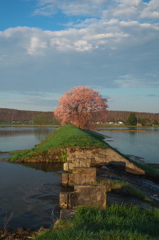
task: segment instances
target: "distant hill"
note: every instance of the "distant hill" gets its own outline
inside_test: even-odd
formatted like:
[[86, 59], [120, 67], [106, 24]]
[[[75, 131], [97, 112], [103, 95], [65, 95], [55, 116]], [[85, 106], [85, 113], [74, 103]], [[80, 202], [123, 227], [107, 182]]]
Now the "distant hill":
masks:
[[[14, 109], [0, 108], [0, 123], [23, 123], [32, 123], [35, 116], [42, 113], [47, 115], [50, 119], [52, 121], [54, 120], [54, 116], [53, 112], [36, 111], [32, 111], [20, 110]], [[116, 122], [117, 121], [123, 121], [123, 122], [127, 121], [128, 118], [131, 112], [132, 111], [113, 111], [109, 110], [108, 113], [108, 117], [106, 121]], [[153, 113], [139, 112], [135, 112], [137, 118], [140, 119], [149, 119], [152, 124], [155, 120], [159, 122], [159, 113]]]
[[53, 112], [34, 111], [20, 110], [14, 109], [0, 108], [0, 123], [29, 123], [33, 123], [33, 120], [35, 116], [40, 114], [42, 113], [47, 115], [50, 119], [51, 120], [55, 119], [54, 118]]
[[[129, 116], [131, 112], [132, 114], [132, 111], [108, 111], [108, 120], [106, 121], [110, 121], [114, 122], [119, 121], [119, 120], [124, 122], [127, 121], [127, 120]], [[139, 112], [135, 112], [136, 117], [139, 119], [149, 119], [151, 123], [154, 123], [154, 121], [158, 121], [159, 123], [159, 113], [155, 113]]]

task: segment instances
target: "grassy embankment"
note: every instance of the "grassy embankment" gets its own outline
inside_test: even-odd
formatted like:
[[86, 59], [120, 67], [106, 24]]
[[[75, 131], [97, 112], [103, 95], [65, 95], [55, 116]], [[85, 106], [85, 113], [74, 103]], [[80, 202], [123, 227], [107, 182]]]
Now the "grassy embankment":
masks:
[[[97, 147], [106, 148], [110, 147], [108, 144], [103, 141], [104, 137], [101, 135], [91, 131], [83, 131], [69, 124], [69, 125], [64, 126], [59, 128], [55, 131], [51, 133], [48, 137], [35, 147], [31, 149], [21, 151], [17, 151], [13, 152], [13, 156], [9, 159], [9, 161], [14, 162], [24, 158], [36, 156], [39, 154], [46, 154], [47, 151], [51, 149], [63, 149], [69, 147], [91, 147], [89, 148]], [[107, 189], [111, 188], [112, 189], [117, 189], [117, 191], [125, 192], [125, 191], [131, 195], [139, 197], [141, 199], [145, 200], [146, 197], [140, 192], [135, 190], [134, 188], [125, 182], [108, 180], [107, 181], [102, 183], [102, 184], [106, 185]], [[147, 168], [145, 169], [149, 170], [153, 171], [153, 168], [141, 164], [137, 164], [142, 168]], [[61, 154], [61, 161], [65, 160], [65, 154]]]
[[[9, 159], [9, 161], [14, 162], [18, 161], [18, 160], [35, 156], [37, 156], [40, 154], [46, 155], [48, 150], [53, 149], [62, 149], [72, 147], [88, 147], [92, 148], [96, 147], [107, 148], [111, 148], [133, 163], [147, 172], [151, 172], [150, 173], [159, 175], [159, 172], [157, 171], [152, 167], [145, 164], [138, 163], [130, 159], [129, 158], [129, 157], [124, 155], [115, 149], [105, 142], [104, 141], [105, 137], [101, 135], [95, 133], [95, 132], [83, 130], [83, 131], [77, 128], [70, 124], [64, 126], [59, 128], [51, 133], [48, 137], [39, 144], [34, 147], [35, 148], [19, 151], [12, 152], [10, 153], [14, 155]], [[62, 155], [61, 156], [61, 160], [65, 160], [65, 154], [64, 154]]]
[[159, 211], [150, 209], [141, 210], [136, 206], [132, 206], [128, 207], [124, 205], [113, 205], [106, 208], [103, 212], [98, 209], [94, 209], [86, 208], [82, 207], [78, 208], [74, 219], [72, 219], [65, 221], [61, 221], [52, 229], [45, 231], [35, 238], [37, 240], [98, 240], [159, 240], [159, 230], [158, 226], [159, 222]]
[[104, 137], [91, 133], [92, 132], [83, 131], [77, 128], [70, 124], [59, 128], [52, 133], [44, 140], [39, 144], [34, 147], [35, 148], [20, 151], [10, 152], [14, 155], [10, 158], [10, 161], [15, 162], [21, 159], [28, 157], [36, 156], [36, 155], [45, 153], [45, 155], [47, 151], [51, 149], [62, 149], [72, 147], [89, 147], [91, 148], [96, 147], [107, 148], [110, 146], [104, 142]]

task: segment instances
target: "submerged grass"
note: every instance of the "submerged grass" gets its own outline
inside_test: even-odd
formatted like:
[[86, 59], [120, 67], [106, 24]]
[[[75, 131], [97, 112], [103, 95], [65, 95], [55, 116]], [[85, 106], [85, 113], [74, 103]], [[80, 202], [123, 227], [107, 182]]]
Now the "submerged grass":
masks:
[[59, 128], [52, 133], [44, 140], [34, 148], [21, 151], [12, 152], [13, 156], [10, 159], [10, 161], [16, 161], [23, 158], [29, 157], [40, 154], [41, 153], [45, 155], [49, 149], [56, 149], [72, 147], [91, 147], [89, 148], [98, 147], [105, 148], [110, 147], [103, 140], [104, 138], [94, 133], [94, 134], [88, 131], [88, 132], [77, 128], [74, 126], [70, 124], [64, 126]]
[[124, 205], [112, 205], [102, 211], [98, 209], [85, 208], [83, 207], [78, 208], [74, 219], [65, 221], [61, 221], [57, 224], [55, 228], [35, 238], [37, 240], [92, 240], [154, 240], [159, 240], [159, 230], [158, 226], [159, 222], [159, 210], [145, 209], [147, 210], [141, 210], [136, 206], [132, 206], [128, 207]]
[[105, 179], [97, 182], [96, 183], [101, 185], [106, 186], [107, 192], [109, 192], [113, 191], [120, 194], [128, 196], [132, 196], [142, 200], [147, 201], [153, 205], [154, 205], [154, 201], [152, 200], [148, 197], [142, 192], [134, 187], [134, 186], [127, 182], [123, 180], [115, 180], [109, 179]]

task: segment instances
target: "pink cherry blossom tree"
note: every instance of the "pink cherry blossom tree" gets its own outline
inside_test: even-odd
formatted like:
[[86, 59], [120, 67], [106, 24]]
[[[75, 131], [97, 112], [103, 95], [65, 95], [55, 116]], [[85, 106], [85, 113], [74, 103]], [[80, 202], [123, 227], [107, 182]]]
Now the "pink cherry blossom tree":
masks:
[[90, 88], [83, 86], [78, 86], [73, 89], [64, 93], [64, 95], [59, 98], [59, 104], [60, 106], [55, 108], [54, 113], [55, 118], [59, 120], [63, 126], [64, 125], [70, 123], [81, 129], [95, 129], [95, 123], [101, 121], [105, 121], [107, 117], [107, 109], [108, 105], [106, 104], [107, 100], [107, 99], [102, 98], [99, 93], [100, 92], [94, 91]]

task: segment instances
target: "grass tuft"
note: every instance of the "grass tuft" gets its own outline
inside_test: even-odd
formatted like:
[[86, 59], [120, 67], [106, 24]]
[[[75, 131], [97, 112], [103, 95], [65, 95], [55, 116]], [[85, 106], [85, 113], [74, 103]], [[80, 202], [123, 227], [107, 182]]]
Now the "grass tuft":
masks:
[[81, 207], [77, 208], [77, 212], [74, 219], [58, 223], [62, 225], [62, 228], [57, 228], [47, 232], [37, 237], [36, 240], [54, 240], [52, 239], [61, 240], [97, 240], [95, 239], [102, 240], [158, 240], [159, 232], [158, 223], [159, 225], [159, 210], [154, 210], [150, 209], [146, 210], [141, 210], [136, 206], [132, 206], [128, 207], [122, 204], [123, 205], [114, 205], [107, 207], [107, 209], [102, 211], [98, 209], [94, 209]]

